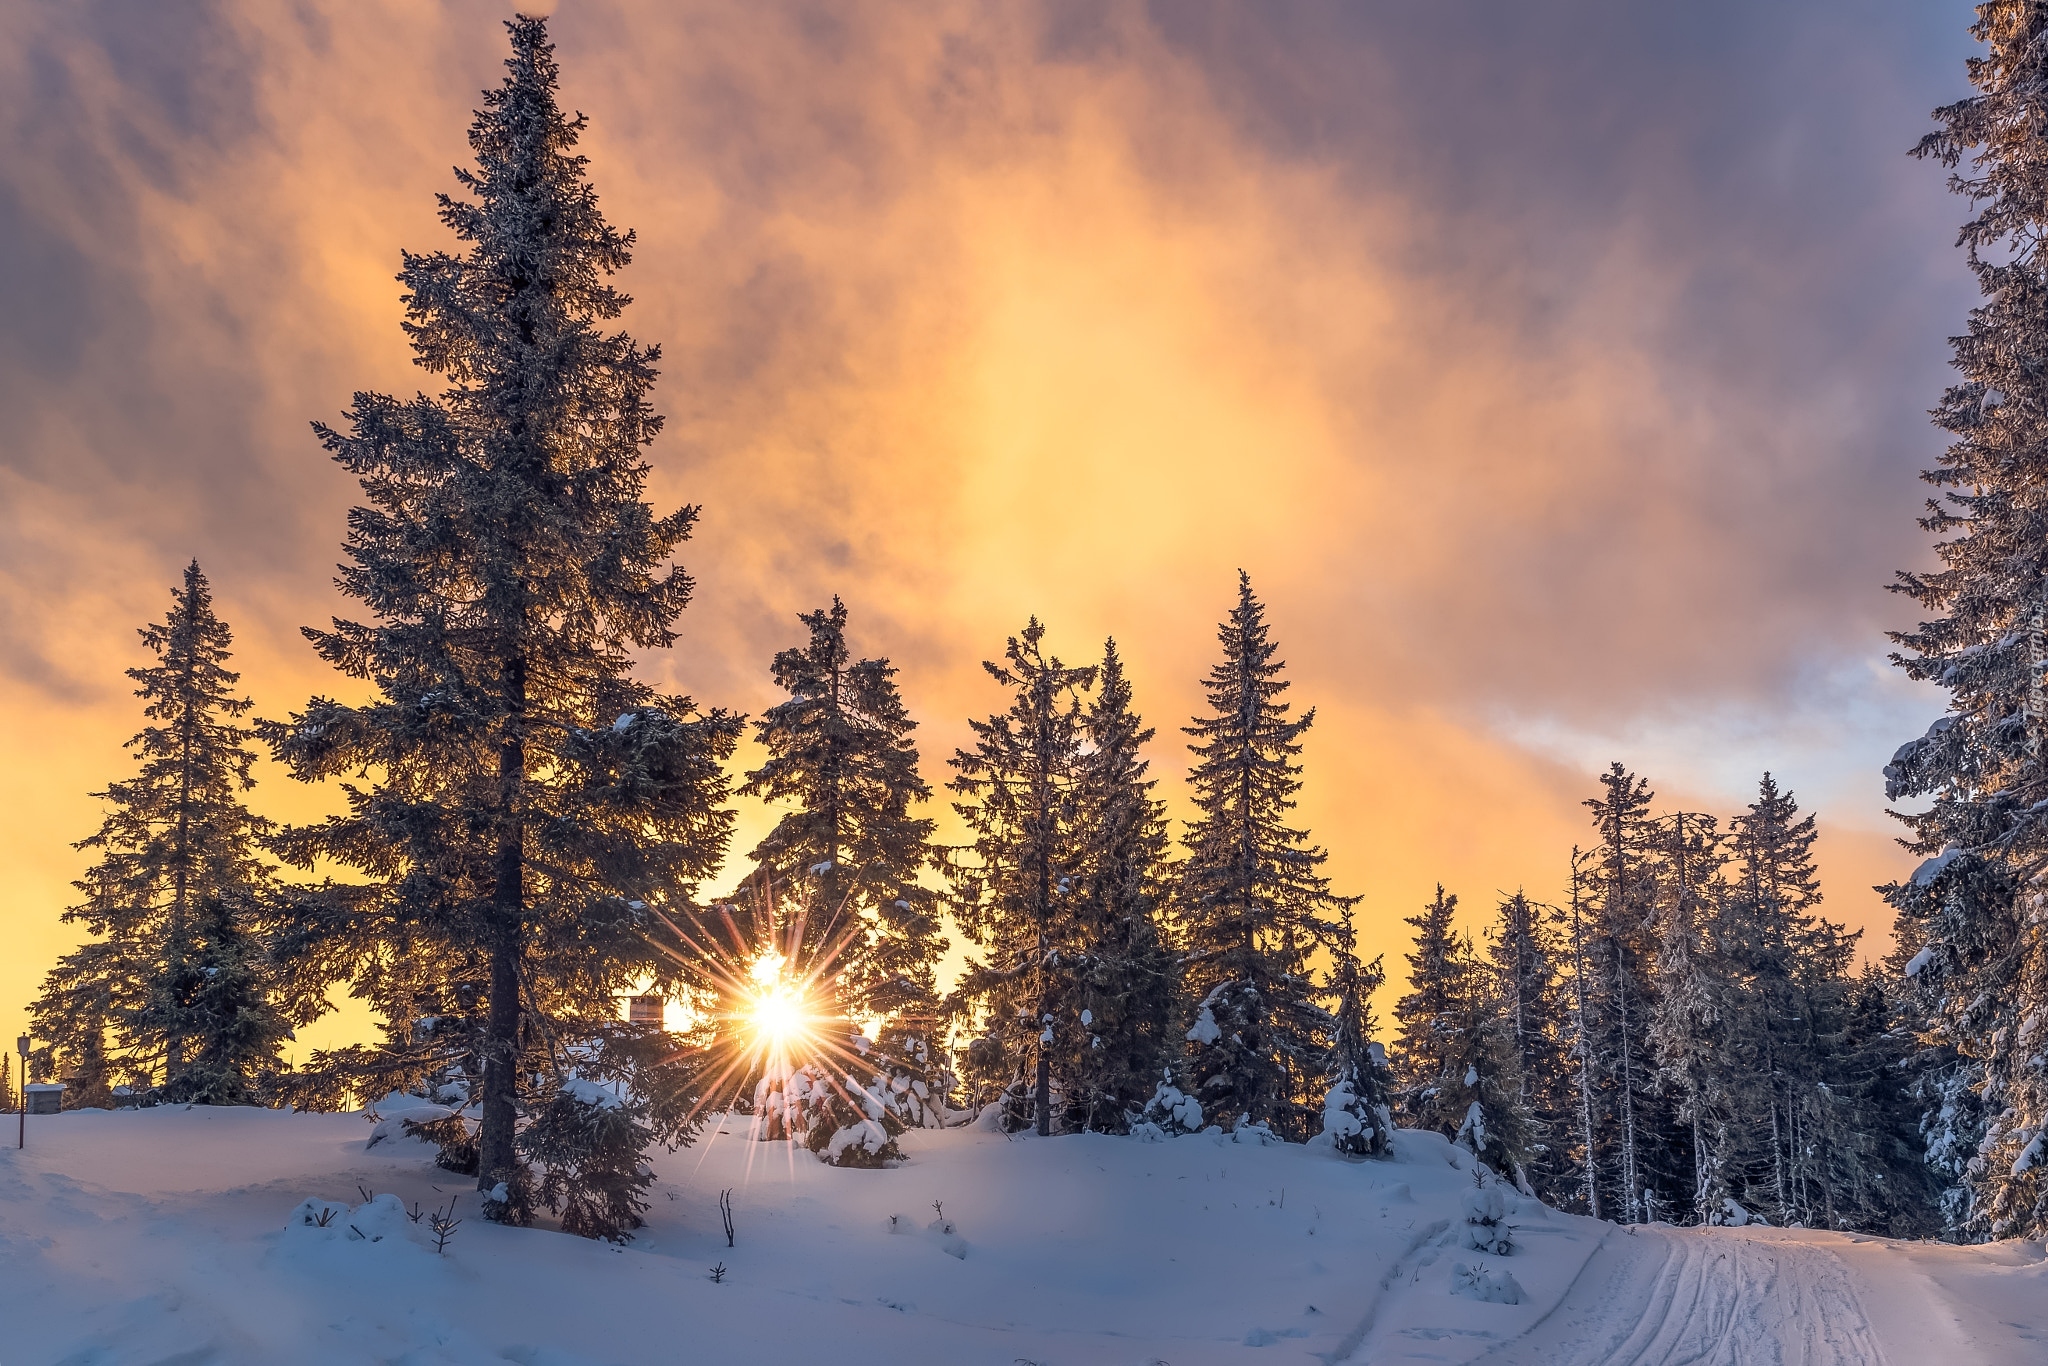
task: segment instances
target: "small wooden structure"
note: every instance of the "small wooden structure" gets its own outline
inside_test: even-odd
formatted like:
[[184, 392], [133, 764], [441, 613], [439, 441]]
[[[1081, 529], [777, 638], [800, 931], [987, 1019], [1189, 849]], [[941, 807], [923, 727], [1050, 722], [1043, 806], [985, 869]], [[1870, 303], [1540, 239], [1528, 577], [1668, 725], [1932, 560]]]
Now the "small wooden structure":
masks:
[[665, 1003], [663, 997], [656, 995], [636, 995], [628, 998], [628, 1022], [637, 1025], [643, 1024], [659, 1027], [663, 1024]]
[[26, 1104], [26, 1114], [45, 1115], [60, 1113], [62, 1106], [62, 1097], [66, 1087], [61, 1083], [30, 1083], [23, 1088]]

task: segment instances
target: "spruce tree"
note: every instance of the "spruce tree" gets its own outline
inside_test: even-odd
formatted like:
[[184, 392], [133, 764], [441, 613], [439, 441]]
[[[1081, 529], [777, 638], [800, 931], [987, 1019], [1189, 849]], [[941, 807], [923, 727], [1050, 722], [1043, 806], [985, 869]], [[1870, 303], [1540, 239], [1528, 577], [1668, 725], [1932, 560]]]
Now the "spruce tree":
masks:
[[1857, 978], [1847, 1004], [1846, 1023], [1829, 1087], [1848, 1117], [1841, 1143], [1825, 1151], [1823, 1177], [1839, 1204], [1836, 1226], [1898, 1238], [1927, 1238], [1940, 1232], [1939, 1183], [1926, 1163], [1917, 1103], [1901, 1081], [1909, 1072], [1916, 1041], [1896, 1020], [1894, 977], [1873, 963]]
[[1334, 1149], [1347, 1155], [1381, 1158], [1392, 1157], [1393, 1131], [1391, 1075], [1383, 1047], [1375, 1040], [1376, 1026], [1369, 1000], [1385, 979], [1381, 958], [1362, 965], [1354, 954], [1341, 958], [1332, 982], [1337, 1004], [1330, 1087], [1325, 1097], [1322, 1133], [1330, 1137]]
[[810, 641], [775, 655], [773, 679], [790, 697], [767, 712], [755, 727], [768, 759], [747, 776], [741, 792], [792, 806], [752, 852], [758, 905], [792, 904], [797, 910], [777, 946], [805, 979], [827, 986], [832, 1014], [878, 1020], [877, 1048], [870, 1053], [863, 1038], [848, 1044], [889, 1077], [911, 1122], [936, 1123], [945, 1087], [933, 1037], [938, 1007], [933, 968], [944, 949], [937, 894], [917, 881], [919, 872], [933, 862], [932, 820], [911, 813], [932, 795], [919, 773], [914, 729], [887, 659], [853, 659], [845, 637], [847, 610], [836, 596], [829, 608], [800, 615]]
[[276, 1069], [278, 1048], [292, 1034], [284, 1018], [272, 1002], [263, 938], [242, 924], [229, 900], [211, 896], [200, 905], [191, 953], [173, 988], [190, 1024], [190, 1051], [180, 1075], [163, 1089], [169, 1102], [223, 1105], [253, 1105], [264, 1099], [263, 1080]]
[[2048, 200], [2041, 195], [2039, 168], [2048, 151], [2040, 91], [2048, 77], [2048, 9], [2030, 0], [1984, 0], [1970, 32], [1986, 49], [1967, 64], [1974, 95], [1935, 111], [1937, 126], [1914, 151], [1951, 169], [1950, 185], [1972, 208], [1959, 236], [1983, 296], [1953, 348], [1958, 377], [1933, 413], [1950, 440], [1938, 466], [1922, 477], [1940, 491], [1919, 524], [1936, 536], [1937, 570], [1900, 574], [1895, 585], [1929, 615], [1915, 629], [1893, 633], [1896, 663], [1911, 677], [1948, 690], [1948, 711], [1921, 738], [1901, 747], [1886, 770], [1889, 797], [1928, 799], [1924, 810], [1901, 813], [1926, 864], [1886, 893], [1901, 915], [1919, 922], [1928, 955], [1914, 975], [1932, 1036], [1973, 1068], [1987, 1127], [1969, 1172], [1984, 1230], [1995, 1236], [2040, 1236], [2048, 1227], [2048, 1073], [2041, 1032], [2048, 1022], [2048, 774], [2042, 763], [2043, 676], [2048, 650], [2048, 375], [2037, 359], [2048, 346]]
[[1446, 1075], [1461, 1050], [1457, 1035], [1462, 1004], [1468, 989], [1464, 979], [1471, 965], [1453, 921], [1458, 899], [1437, 883], [1433, 900], [1418, 914], [1403, 921], [1414, 928], [1413, 951], [1406, 955], [1410, 970], [1408, 991], [1397, 1001], [1394, 1013], [1400, 1031], [1397, 1038], [1401, 1109], [1421, 1127], [1440, 1128], [1437, 1106]]
[[[258, 849], [269, 824], [248, 811], [241, 798], [253, 785], [249, 730], [237, 722], [252, 704], [233, 693], [239, 676], [227, 668], [233, 635], [215, 613], [207, 580], [196, 561], [188, 565], [167, 618], [140, 631], [156, 663], [129, 670], [149, 723], [129, 744], [139, 759], [137, 774], [96, 794], [111, 807], [98, 832], [76, 846], [100, 853], [99, 860], [76, 885], [83, 897], [63, 918], [84, 924], [95, 940], [59, 962], [33, 1010], [34, 1033], [47, 1041], [38, 1061], [46, 1074], [77, 1078], [76, 1104], [106, 1103], [112, 1082], [157, 1083], [179, 1099], [247, 1096], [275, 1066], [276, 1045], [287, 1029], [269, 1004], [264, 945], [246, 938], [258, 933], [272, 876]], [[224, 1017], [206, 971], [224, 938], [238, 941], [239, 1009]], [[208, 1057], [207, 1080], [193, 1091], [185, 1074], [202, 1052]], [[254, 1033], [242, 1032], [246, 1012]]]
[[1052, 1132], [1055, 1071], [1067, 1083], [1084, 1040], [1075, 970], [1079, 962], [1075, 880], [1080, 870], [1074, 834], [1082, 721], [1079, 694], [1095, 680], [1093, 668], [1070, 668], [1043, 651], [1044, 627], [1033, 617], [1019, 636], [1008, 639], [1004, 663], [984, 662], [985, 670], [1013, 697], [1007, 710], [970, 723], [975, 747], [955, 751], [949, 789], [966, 799], [954, 804], [974, 837], [970, 857], [948, 861], [955, 917], [971, 941], [984, 950], [984, 961], [966, 972], [955, 998], [986, 1015], [986, 1030], [969, 1050], [969, 1068], [976, 1080], [999, 1089], [1005, 1122], [1013, 1130], [1032, 1123], [1041, 1136]]
[[1567, 1050], [1569, 1035], [1559, 971], [1559, 947], [1540, 907], [1519, 890], [1501, 901], [1488, 940], [1488, 956], [1500, 998], [1502, 1016], [1513, 1045], [1522, 1088], [1517, 1101], [1530, 1115], [1533, 1139], [1528, 1162], [1528, 1179], [1539, 1194], [1555, 1203], [1571, 1193], [1570, 1140], [1575, 1094]]
[[1186, 728], [1196, 760], [1188, 775], [1198, 816], [1188, 828], [1179, 902], [1185, 983], [1196, 1010], [1187, 1038], [1195, 1045], [1189, 1068], [1205, 1113], [1270, 1124], [1283, 1137], [1300, 1141], [1313, 1132], [1335, 1021], [1311, 975], [1312, 956], [1321, 951], [1338, 960], [1352, 948], [1346, 912], [1356, 899], [1334, 895], [1320, 869], [1328, 856], [1302, 831], [1285, 824], [1301, 786], [1301, 738], [1314, 721], [1314, 709], [1290, 720], [1282, 662], [1247, 574], [1240, 573], [1238, 601], [1218, 632], [1224, 655], [1204, 680], [1209, 710]]
[[478, 1180], [492, 1217], [526, 1218], [533, 1187], [514, 1143], [521, 1110], [546, 1111], [579, 1071], [631, 1073], [631, 1106], [646, 1106], [665, 1142], [685, 1141], [693, 1124], [688, 1065], [651, 1066], [674, 1049], [639, 1049], [618, 1019], [617, 996], [640, 978], [673, 995], [701, 987], [690, 966], [652, 948], [656, 912], [685, 909], [695, 883], [719, 866], [731, 826], [720, 764], [737, 741], [737, 719], [658, 692], [630, 676], [632, 650], [668, 647], [693, 583], [670, 558], [692, 530], [696, 508], [656, 516], [644, 500], [646, 448], [661, 427], [648, 402], [658, 352], [605, 327], [630, 301], [608, 281], [629, 263], [634, 237], [606, 224], [575, 148], [586, 123], [563, 112], [545, 20], [523, 16], [508, 23], [512, 51], [502, 86], [485, 93], [468, 135], [476, 166], [455, 172], [466, 197], [440, 196], [440, 217], [463, 249], [403, 256], [405, 326], [418, 365], [446, 382], [440, 394], [406, 399], [359, 392], [340, 429], [315, 424], [324, 447], [361, 482], [366, 502], [351, 512], [339, 587], [370, 615], [307, 633], [321, 657], [371, 696], [359, 705], [318, 696], [289, 720], [261, 728], [278, 757], [302, 780], [349, 779], [347, 813], [283, 834], [277, 846], [298, 867], [330, 860], [359, 879], [310, 891], [295, 906], [294, 946], [302, 961], [366, 999], [387, 1021], [391, 1045], [379, 1055], [334, 1059], [383, 1080], [451, 1075], [479, 1105]]
[[1170, 840], [1162, 801], [1156, 799], [1141, 750], [1155, 736], [1132, 708], [1132, 691], [1113, 639], [1106, 642], [1096, 690], [1082, 720], [1083, 748], [1075, 767], [1073, 920], [1076, 938], [1080, 1039], [1073, 1084], [1066, 1097], [1068, 1127], [1122, 1133], [1150, 1099], [1163, 1069], [1179, 1056], [1172, 1030], [1179, 1005], [1174, 957], [1163, 939], [1163, 919], [1168, 893]]
[[1743, 1203], [1779, 1223], [1828, 1223], [1818, 1212], [1829, 1188], [1818, 1177], [1819, 1134], [1809, 1131], [1831, 1105], [1826, 1088], [1830, 1035], [1842, 1027], [1853, 939], [1813, 914], [1821, 899], [1813, 858], [1818, 825], [1767, 773], [1760, 779], [1758, 799], [1730, 824], [1736, 872], [1725, 919], [1724, 940], [1739, 987], [1727, 1037], [1749, 1156]]
[[1603, 1167], [1599, 1137], [1602, 1120], [1602, 1097], [1594, 1066], [1594, 1012], [1599, 993], [1592, 947], [1597, 928], [1592, 920], [1589, 889], [1589, 852], [1575, 846], [1570, 855], [1568, 898], [1553, 916], [1563, 940], [1567, 987], [1567, 1058], [1571, 1073], [1572, 1109], [1566, 1164], [1576, 1174], [1571, 1187], [1584, 1213], [1596, 1219], [1602, 1216]]
[[1404, 1085], [1403, 1104], [1415, 1127], [1436, 1130], [1469, 1149], [1528, 1191], [1527, 1165], [1537, 1140], [1533, 1108], [1529, 1103], [1505, 987], [1478, 958], [1470, 938], [1451, 927], [1457, 899], [1438, 885], [1432, 902], [1407, 922], [1416, 928], [1409, 992], [1396, 1004]]
[[1670, 1178], [1659, 1169], [1653, 1149], [1661, 1129], [1648, 1041], [1654, 963], [1653, 928], [1656, 901], [1655, 826], [1648, 809], [1653, 795], [1645, 782], [1616, 762], [1600, 778], [1603, 796], [1586, 801], [1599, 837], [1590, 868], [1593, 932], [1587, 945], [1588, 1043], [1601, 1105], [1594, 1125], [1599, 1167], [1612, 1183], [1608, 1205], [1626, 1223], [1652, 1219], [1657, 1186]]
[[1728, 1027], [1735, 1004], [1735, 987], [1717, 928], [1723, 899], [1719, 872], [1726, 859], [1716, 821], [1709, 815], [1680, 812], [1672, 816], [1656, 928], [1655, 993], [1649, 1016], [1648, 1037], [1657, 1068], [1657, 1089], [1675, 1104], [1674, 1119], [1683, 1126], [1692, 1161], [1691, 1190], [1686, 1212], [1694, 1223], [1721, 1222], [1732, 1192], [1729, 1169], [1738, 1117], [1732, 1077], [1726, 1066]]

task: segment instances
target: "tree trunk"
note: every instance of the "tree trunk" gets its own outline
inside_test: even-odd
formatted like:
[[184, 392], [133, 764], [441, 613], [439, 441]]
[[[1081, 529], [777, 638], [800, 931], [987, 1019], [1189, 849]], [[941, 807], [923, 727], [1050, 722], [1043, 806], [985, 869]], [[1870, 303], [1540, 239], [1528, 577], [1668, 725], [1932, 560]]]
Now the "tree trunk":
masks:
[[188, 947], [188, 900], [190, 892], [190, 824], [194, 754], [197, 592], [188, 575], [181, 607], [186, 629], [185, 657], [181, 662], [179, 736], [180, 758], [179, 785], [174, 852], [174, 886], [171, 918], [166, 943], [165, 984], [170, 994], [166, 1019], [165, 1086], [173, 1085], [184, 1069], [184, 1003], [179, 996], [186, 988], [185, 976]]
[[479, 1150], [479, 1189], [488, 1192], [500, 1181], [511, 1182], [519, 1169], [515, 1146], [517, 1076], [521, 1011], [520, 983], [525, 913], [523, 877], [523, 717], [525, 698], [524, 660], [516, 659], [507, 667], [508, 726], [500, 751], [500, 834], [496, 860], [489, 992]]

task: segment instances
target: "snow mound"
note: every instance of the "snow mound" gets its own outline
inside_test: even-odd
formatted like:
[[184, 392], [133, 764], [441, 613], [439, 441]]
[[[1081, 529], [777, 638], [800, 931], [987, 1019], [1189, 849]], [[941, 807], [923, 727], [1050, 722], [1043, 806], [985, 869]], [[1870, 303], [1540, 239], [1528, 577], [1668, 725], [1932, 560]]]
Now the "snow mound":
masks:
[[415, 1222], [397, 1196], [386, 1193], [354, 1206], [318, 1198], [305, 1199], [292, 1213], [285, 1226], [282, 1246], [288, 1253], [312, 1247], [338, 1246], [372, 1256], [428, 1254], [428, 1228], [424, 1218]]
[[1525, 1291], [1508, 1271], [1489, 1269], [1482, 1264], [1470, 1268], [1461, 1262], [1452, 1266], [1450, 1288], [1451, 1294], [1484, 1302], [1514, 1305], [1522, 1303]]

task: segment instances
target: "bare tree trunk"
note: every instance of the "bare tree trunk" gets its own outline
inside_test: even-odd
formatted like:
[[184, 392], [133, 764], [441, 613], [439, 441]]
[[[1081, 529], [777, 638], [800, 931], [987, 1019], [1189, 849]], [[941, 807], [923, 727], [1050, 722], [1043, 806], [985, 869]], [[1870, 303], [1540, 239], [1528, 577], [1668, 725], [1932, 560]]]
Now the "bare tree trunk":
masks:
[[508, 724], [500, 752], [499, 790], [501, 829], [496, 859], [493, 913], [496, 923], [492, 943], [479, 1149], [479, 1189], [488, 1192], [500, 1181], [511, 1182], [518, 1168], [515, 1146], [517, 1075], [521, 1015], [520, 982], [525, 914], [523, 871], [523, 817], [525, 672], [523, 659], [516, 658], [507, 666]]

